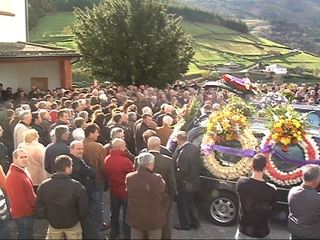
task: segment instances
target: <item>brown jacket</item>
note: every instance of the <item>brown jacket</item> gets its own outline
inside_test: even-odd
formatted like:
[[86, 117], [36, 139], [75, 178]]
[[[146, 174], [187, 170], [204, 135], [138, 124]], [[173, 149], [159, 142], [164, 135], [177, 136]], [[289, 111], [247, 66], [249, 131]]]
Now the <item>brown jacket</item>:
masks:
[[157, 127], [155, 131], [156, 131], [157, 136], [159, 137], [161, 141], [161, 145], [166, 146], [167, 144], [167, 142], [169, 138], [173, 131], [174, 130], [166, 125], [164, 125], [160, 127]]
[[141, 167], [137, 171], [127, 174], [126, 179], [126, 185], [129, 198], [128, 209], [126, 220], [127, 224], [131, 227], [138, 230], [147, 231], [151, 231], [156, 230], [162, 228], [166, 224], [166, 220], [162, 200], [162, 195], [165, 190], [165, 183], [160, 174], [153, 173], [153, 172], [146, 168]]
[[89, 138], [85, 138], [84, 140], [83, 138], [84, 151], [83, 156], [83, 160], [95, 169], [96, 173], [96, 176], [95, 181], [96, 185], [100, 185], [104, 183], [106, 179], [106, 175], [104, 167], [104, 161], [106, 157], [106, 151], [102, 144], [99, 143]]

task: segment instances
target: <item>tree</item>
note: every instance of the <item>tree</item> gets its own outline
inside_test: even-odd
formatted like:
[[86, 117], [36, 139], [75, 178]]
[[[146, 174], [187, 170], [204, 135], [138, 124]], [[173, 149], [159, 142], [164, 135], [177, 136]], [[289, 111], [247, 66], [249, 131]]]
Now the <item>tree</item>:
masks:
[[152, 0], [124, 0], [118, 1], [106, 0], [97, 6], [84, 11], [78, 8], [74, 12], [76, 19], [72, 29], [75, 36], [75, 40], [83, 57], [83, 61], [90, 70], [93, 76], [99, 79], [105, 79], [124, 84], [148, 84], [154, 86], [163, 86], [166, 82], [172, 83], [183, 74], [187, 72], [189, 63], [194, 54], [192, 38], [186, 35], [186, 31], [182, 28], [181, 23], [182, 19], [167, 13], [167, 5], [165, 2]]
[[29, 26], [30, 31], [33, 27], [35, 27], [38, 22], [39, 18], [43, 17], [44, 16], [48, 6], [48, 4], [47, 0], [29, 0], [28, 5], [28, 12], [29, 16], [28, 20]]

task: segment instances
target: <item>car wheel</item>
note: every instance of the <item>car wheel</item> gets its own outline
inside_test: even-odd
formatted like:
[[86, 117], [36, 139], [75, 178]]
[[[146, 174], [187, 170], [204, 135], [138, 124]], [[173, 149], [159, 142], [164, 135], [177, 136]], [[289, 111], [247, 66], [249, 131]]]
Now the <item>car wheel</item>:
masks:
[[212, 222], [217, 225], [224, 226], [229, 226], [234, 224], [237, 222], [238, 210], [239, 207], [238, 198], [234, 195], [227, 192], [220, 192], [219, 196], [212, 199], [208, 202], [208, 206], [206, 211], [209, 215], [209, 217]]

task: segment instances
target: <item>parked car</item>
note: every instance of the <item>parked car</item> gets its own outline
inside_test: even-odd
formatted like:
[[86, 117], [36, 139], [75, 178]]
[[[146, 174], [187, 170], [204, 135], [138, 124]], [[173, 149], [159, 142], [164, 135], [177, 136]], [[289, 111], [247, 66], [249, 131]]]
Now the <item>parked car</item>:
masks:
[[[196, 194], [196, 199], [200, 210], [204, 212], [214, 224], [225, 226], [235, 224], [237, 221], [239, 209], [239, 202], [236, 190], [236, 181], [229, 181], [224, 179], [220, 179], [210, 173], [204, 166], [202, 158], [201, 160], [200, 176], [201, 182], [201, 189]], [[302, 113], [312, 111], [311, 120], [317, 125], [311, 125], [307, 128], [308, 133], [312, 134], [315, 141], [320, 147], [320, 109], [311, 106], [299, 105], [295, 105], [294, 108], [297, 111]], [[274, 212], [277, 219], [286, 219], [288, 214], [287, 197], [290, 187], [277, 186], [277, 208]], [[206, 119], [201, 122], [198, 122], [196, 127], [188, 130], [188, 136], [190, 141], [195, 145], [200, 148], [203, 136], [206, 132]], [[250, 127], [251, 131], [253, 132], [259, 143], [263, 137], [266, 130], [266, 119], [256, 118], [251, 120], [252, 124]], [[297, 146], [289, 148], [288, 152], [282, 154], [288, 157], [298, 160], [304, 159], [304, 153], [301, 147]], [[239, 161], [240, 157], [230, 155], [216, 152], [216, 158], [218, 159], [226, 165], [231, 165]], [[297, 167], [295, 165], [282, 161], [279, 157], [273, 156], [275, 158], [274, 162], [278, 167], [284, 171], [291, 171]], [[280, 151], [280, 147], [275, 146], [275, 150]], [[240, 148], [242, 146], [234, 146]]]
[[308, 105], [296, 104], [292, 104], [293, 108], [297, 111], [301, 113], [309, 113], [307, 117], [308, 120], [310, 124], [318, 126], [320, 126], [320, 109], [319, 105]]

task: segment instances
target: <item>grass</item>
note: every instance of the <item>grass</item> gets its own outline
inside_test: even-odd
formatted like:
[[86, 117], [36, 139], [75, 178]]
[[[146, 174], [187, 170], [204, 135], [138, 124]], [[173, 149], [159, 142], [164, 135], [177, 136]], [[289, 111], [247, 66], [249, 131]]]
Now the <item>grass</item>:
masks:
[[75, 18], [73, 14], [71, 13], [61, 13], [57, 14], [49, 14], [42, 18], [36, 26], [35, 28], [30, 31], [29, 36], [31, 40], [31, 41], [35, 42], [40, 41], [49, 41], [51, 36], [65, 35], [70, 36], [71, 32], [70, 33], [69, 26], [71, 25]]
[[[187, 33], [195, 38], [195, 51], [194, 62], [190, 63], [188, 74], [202, 73], [211, 69], [218, 65], [222, 65], [232, 61], [238, 63], [244, 68], [252, 65], [260, 61], [264, 61], [270, 63], [277, 63], [288, 68], [294, 68], [298, 65], [308, 69], [313, 69], [320, 66], [320, 58], [307, 53], [291, 53], [289, 48], [283, 45], [261, 38], [251, 35], [242, 34], [221, 26], [205, 23], [199, 23], [183, 21], [182, 26], [186, 29]], [[57, 46], [78, 50], [77, 45], [74, 43], [69, 26], [71, 25], [75, 18], [72, 13], [59, 13], [57, 14], [49, 14], [40, 20], [38, 24], [30, 33], [30, 40], [33, 42], [38, 42], [51, 43]], [[282, 56], [277, 56], [267, 53], [271, 50], [280, 51]], [[249, 25], [254, 22], [248, 20]]]

